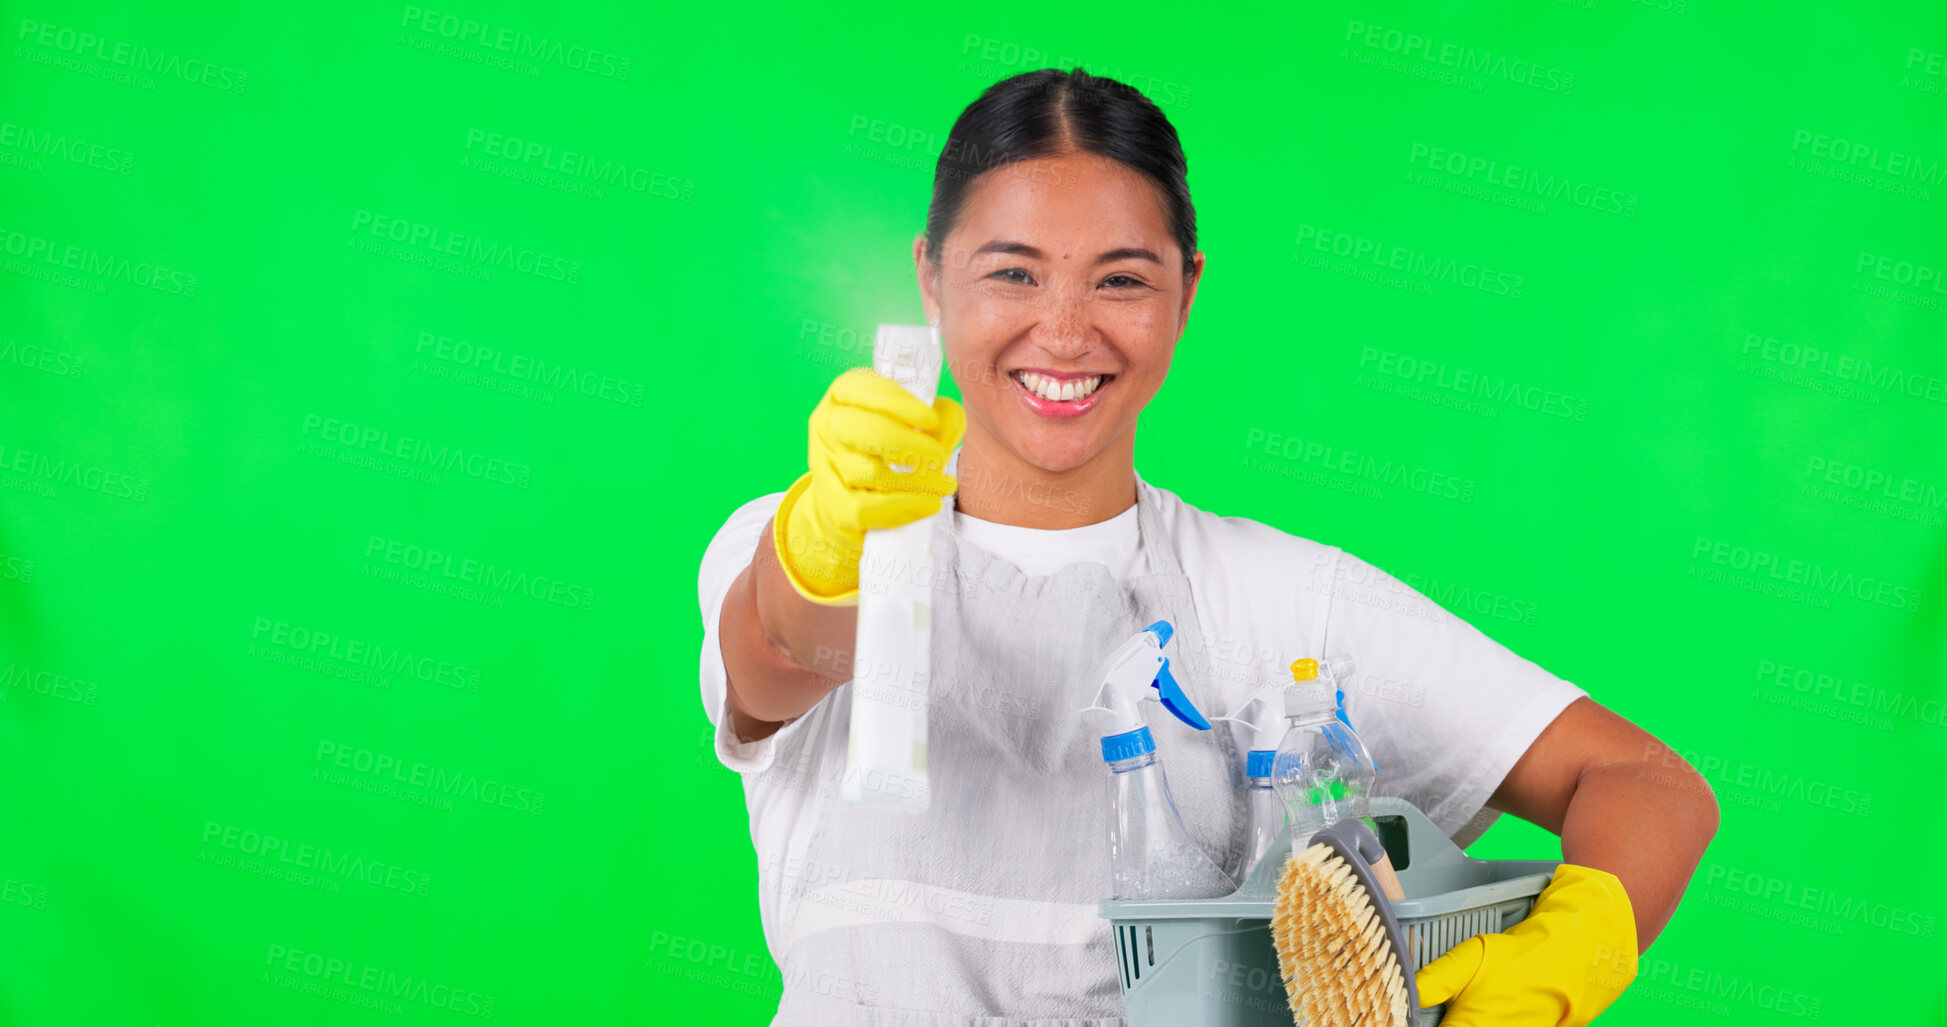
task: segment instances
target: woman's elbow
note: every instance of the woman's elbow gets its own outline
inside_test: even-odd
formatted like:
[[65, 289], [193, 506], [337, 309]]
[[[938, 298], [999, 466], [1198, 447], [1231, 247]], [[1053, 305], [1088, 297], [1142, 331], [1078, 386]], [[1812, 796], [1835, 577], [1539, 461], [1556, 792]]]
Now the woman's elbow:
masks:
[[1700, 841], [1700, 848], [1714, 838], [1720, 823], [1720, 808], [1713, 789], [1705, 776], [1686, 761], [1683, 767], [1683, 773], [1689, 780], [1678, 790], [1685, 798], [1686, 814], [1684, 820], [1693, 827]]
[[1720, 825], [1720, 810], [1714, 794], [1705, 781], [1705, 789], [1698, 799], [1700, 825], [1706, 843], [1714, 838]]

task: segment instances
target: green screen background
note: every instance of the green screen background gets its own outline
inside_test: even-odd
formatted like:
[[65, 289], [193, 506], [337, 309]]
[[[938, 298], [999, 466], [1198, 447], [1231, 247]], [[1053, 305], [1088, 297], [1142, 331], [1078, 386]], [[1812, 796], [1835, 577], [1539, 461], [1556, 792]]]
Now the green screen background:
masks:
[[[331, 11], [9, 1], [0, 31], [0, 1022], [15, 1024], [766, 1023], [782, 984], [763, 947], [740, 782], [715, 762], [696, 686], [698, 558], [728, 513], [802, 470], [804, 419], [831, 376], [865, 359], [874, 324], [922, 319], [909, 261], [937, 152], [955, 115], [992, 79], [1055, 63], [1120, 76], [1161, 101], [1185, 140], [1209, 269], [1170, 380], [1143, 421], [1138, 469], [1194, 504], [1342, 546], [1396, 574], [1691, 755], [1716, 788], [1724, 823], [1683, 907], [1605, 1024], [1943, 1022], [1938, 973], [1947, 594], [1947, 284], [1947, 11], [1938, 4], [1585, 3], [1270, 5], [1220, 18], [1171, 4], [1069, 12], [706, 6], [336, 5]], [[1553, 856], [1546, 833], [1504, 820], [1474, 854]], [[1372, 480], [1365, 457], [1415, 471], [1400, 483]]]

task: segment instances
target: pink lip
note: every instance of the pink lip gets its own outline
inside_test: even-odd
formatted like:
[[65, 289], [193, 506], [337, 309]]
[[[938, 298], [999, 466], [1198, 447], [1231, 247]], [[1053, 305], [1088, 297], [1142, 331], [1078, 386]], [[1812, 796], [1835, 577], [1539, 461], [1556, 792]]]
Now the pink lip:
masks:
[[[1101, 395], [1113, 382], [1113, 376], [1103, 375], [1110, 380], [1103, 381], [1093, 393], [1081, 399], [1069, 401], [1050, 401], [1036, 395], [1011, 373], [1007, 376], [1015, 383], [1017, 393], [1030, 410], [1041, 416], [1057, 419], [1070, 419], [1082, 416], [1095, 406]], [[1080, 380], [1094, 375], [1047, 371], [1039, 369], [1026, 368], [1018, 370], [1031, 371], [1062, 381]]]

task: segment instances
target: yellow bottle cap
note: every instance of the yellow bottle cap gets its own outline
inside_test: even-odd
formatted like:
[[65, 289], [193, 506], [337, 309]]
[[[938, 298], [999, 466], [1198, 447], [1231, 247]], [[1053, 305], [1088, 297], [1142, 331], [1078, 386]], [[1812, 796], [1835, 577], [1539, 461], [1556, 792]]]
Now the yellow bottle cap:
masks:
[[1293, 662], [1290, 667], [1295, 682], [1303, 682], [1316, 679], [1318, 674], [1318, 663], [1315, 659], [1303, 658]]

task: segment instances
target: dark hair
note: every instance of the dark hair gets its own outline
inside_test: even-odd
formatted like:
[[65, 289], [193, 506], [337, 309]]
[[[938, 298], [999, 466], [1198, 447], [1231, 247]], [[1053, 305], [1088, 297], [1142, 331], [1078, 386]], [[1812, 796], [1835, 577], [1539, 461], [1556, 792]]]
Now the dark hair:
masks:
[[1160, 109], [1138, 90], [1112, 78], [1092, 75], [1078, 67], [1070, 73], [1049, 67], [995, 82], [961, 113], [952, 128], [936, 165], [932, 199], [927, 221], [926, 259], [938, 265], [942, 242], [955, 223], [974, 180], [984, 172], [1018, 161], [1083, 151], [1115, 160], [1152, 180], [1165, 199], [1173, 235], [1181, 250], [1185, 276], [1191, 272], [1191, 257], [1196, 251], [1194, 210], [1187, 185], [1187, 163], [1175, 129]]

